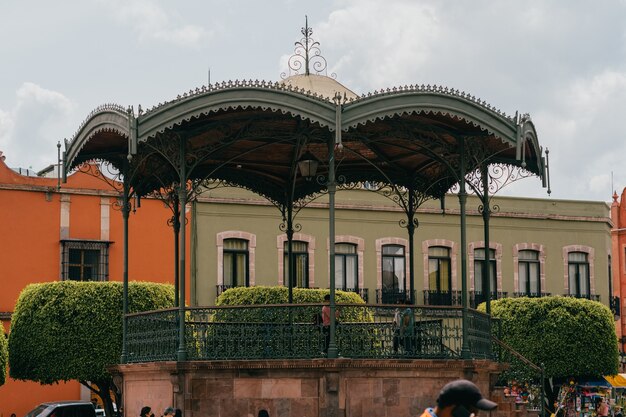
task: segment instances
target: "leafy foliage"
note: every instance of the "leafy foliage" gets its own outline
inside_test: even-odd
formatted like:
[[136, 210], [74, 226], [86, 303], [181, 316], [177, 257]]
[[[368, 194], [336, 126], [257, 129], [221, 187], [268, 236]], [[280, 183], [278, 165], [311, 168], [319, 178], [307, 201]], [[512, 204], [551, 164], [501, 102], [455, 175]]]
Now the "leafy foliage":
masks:
[[619, 358], [617, 339], [612, 314], [608, 308], [601, 303], [584, 299], [557, 296], [537, 298], [506, 298], [491, 302], [492, 315], [501, 320], [501, 339], [535, 364], [544, 364], [546, 378], [589, 377], [617, 374]]
[[[283, 286], [256, 286], [254, 287], [238, 287], [229, 289], [223, 292], [217, 299], [216, 303], [218, 306], [229, 305], [279, 304], [284, 304], [288, 302], [288, 288]], [[324, 296], [329, 293], [329, 289], [315, 289], [293, 288], [293, 300], [294, 304], [312, 303], [319, 303], [324, 302]], [[336, 303], [366, 304], [358, 294], [353, 292], [337, 291], [336, 292]]]
[[[109, 381], [110, 376], [104, 367], [119, 362], [122, 345], [122, 282], [84, 282], [64, 281], [29, 285], [21, 293], [14, 310], [9, 341], [9, 356], [10, 374], [13, 378], [36, 381], [45, 384], [76, 379], [82, 381]], [[130, 312], [136, 312], [171, 307], [173, 303], [173, 286], [141, 282], [130, 282], [128, 291]]]
[[[6, 379], [6, 373], [8, 357], [8, 344], [7, 339], [3, 330], [0, 333], [0, 386], [4, 384]], [[0, 322], [0, 329], [2, 329], [2, 322]]]
[[[281, 286], [270, 287], [262, 286], [254, 287], [237, 287], [226, 290], [217, 298], [216, 306], [243, 306], [277, 304], [288, 304], [288, 288]], [[305, 308], [299, 307], [293, 310], [293, 316], [285, 315], [283, 310], [279, 308], [265, 309], [247, 309], [239, 311], [222, 312], [219, 319], [225, 319], [226, 314], [238, 316], [240, 321], [253, 322], [265, 322], [276, 323], [286, 320], [292, 320], [296, 322], [311, 322], [313, 315], [319, 311], [319, 306], [312, 306]], [[329, 289], [313, 289], [293, 288], [293, 304], [323, 303], [325, 294], [329, 294]], [[339, 319], [344, 322], [373, 321], [364, 308], [354, 307], [338, 307]], [[353, 292], [336, 291], [336, 304], [361, 304], [365, 305], [364, 300], [357, 294]]]

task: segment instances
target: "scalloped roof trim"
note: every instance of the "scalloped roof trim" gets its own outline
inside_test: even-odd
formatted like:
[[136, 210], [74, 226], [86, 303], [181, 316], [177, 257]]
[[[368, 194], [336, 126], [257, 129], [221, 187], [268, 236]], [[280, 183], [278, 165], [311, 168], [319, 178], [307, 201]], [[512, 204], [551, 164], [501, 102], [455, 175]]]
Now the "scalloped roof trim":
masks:
[[[256, 88], [290, 92], [301, 94], [320, 101], [326, 103], [332, 102], [332, 100], [318, 93], [303, 89], [279, 82], [257, 80], [231, 80], [213, 84], [205, 85], [196, 88], [177, 96], [175, 99], [157, 104], [146, 111], [146, 114], [153, 112], [165, 106], [205, 94], [218, 91], [241, 88]], [[508, 115], [499, 109], [483, 100], [463, 91], [456, 89], [436, 85], [412, 84], [401, 86], [377, 90], [363, 94], [356, 98], [346, 98], [344, 104], [355, 103], [374, 97], [378, 97], [402, 93], [422, 93], [439, 94], [456, 98], [461, 98], [509, 120], [514, 121], [513, 117]]]

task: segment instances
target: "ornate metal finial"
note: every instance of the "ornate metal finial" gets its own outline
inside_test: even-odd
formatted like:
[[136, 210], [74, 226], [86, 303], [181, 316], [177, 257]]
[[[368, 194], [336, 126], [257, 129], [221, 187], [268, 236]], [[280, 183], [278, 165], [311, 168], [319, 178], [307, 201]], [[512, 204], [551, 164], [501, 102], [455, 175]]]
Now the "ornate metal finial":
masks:
[[[303, 68], [305, 75], [310, 75], [311, 68], [316, 75], [322, 74], [326, 75], [327, 63], [326, 59], [321, 56], [321, 51], [319, 47], [320, 43], [311, 38], [313, 31], [308, 25], [308, 16], [305, 15], [305, 26], [300, 30], [304, 37], [299, 41], [295, 43], [294, 54], [288, 59], [289, 75], [298, 75]], [[280, 74], [283, 79], [288, 76], [284, 73]]]

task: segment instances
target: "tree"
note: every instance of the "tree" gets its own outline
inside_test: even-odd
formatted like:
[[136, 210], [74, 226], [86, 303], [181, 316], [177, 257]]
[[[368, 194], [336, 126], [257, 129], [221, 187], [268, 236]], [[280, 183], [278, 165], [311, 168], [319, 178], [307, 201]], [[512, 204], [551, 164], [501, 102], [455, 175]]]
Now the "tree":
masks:
[[[56, 383], [60, 381], [77, 380], [96, 394], [102, 399], [107, 416], [113, 416], [111, 391], [119, 405], [119, 393], [105, 367], [119, 362], [122, 345], [122, 284], [118, 282], [86, 282], [64, 281], [29, 285], [21, 292], [13, 313], [9, 341], [9, 371], [12, 378], [24, 380], [30, 380], [45, 384]], [[134, 312], [173, 307], [174, 294], [172, 285], [131, 282], [128, 289], [129, 312]]]
[[[618, 371], [619, 359], [618, 346], [613, 315], [609, 309], [601, 303], [584, 299], [557, 296], [537, 298], [506, 298], [491, 302], [492, 316], [500, 320], [501, 340], [535, 364], [544, 364], [546, 381], [557, 379], [589, 377], [602, 378], [602, 375], [615, 375]], [[558, 393], [551, 384], [546, 382], [547, 407], [551, 410]], [[524, 371], [517, 362], [512, 362], [511, 367], [512, 374], [523, 375]]]
[[[2, 330], [0, 333], [0, 386], [4, 385], [6, 378], [6, 370], [8, 358], [8, 346], [7, 337]], [[1, 320], [0, 322], [0, 329], [3, 329]]]

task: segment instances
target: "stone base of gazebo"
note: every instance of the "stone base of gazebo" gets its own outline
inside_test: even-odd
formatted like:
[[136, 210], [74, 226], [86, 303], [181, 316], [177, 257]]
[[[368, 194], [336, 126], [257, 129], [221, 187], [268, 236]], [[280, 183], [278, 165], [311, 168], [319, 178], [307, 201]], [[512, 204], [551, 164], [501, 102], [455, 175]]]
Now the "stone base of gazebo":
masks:
[[[150, 406], [158, 417], [168, 405], [182, 409], [184, 417], [257, 417], [259, 410], [266, 409], [271, 417], [312, 417], [419, 416], [424, 409], [434, 405], [440, 388], [448, 381], [459, 378], [470, 379], [480, 387], [484, 395], [499, 401], [502, 395], [492, 391], [497, 374], [502, 370], [502, 365], [486, 360], [363, 360], [343, 359], [207, 361], [197, 362], [156, 362], [113, 366], [111, 369], [123, 392], [125, 416], [138, 416], [142, 406]], [[509, 416], [509, 410], [505, 405], [491, 415]]]

